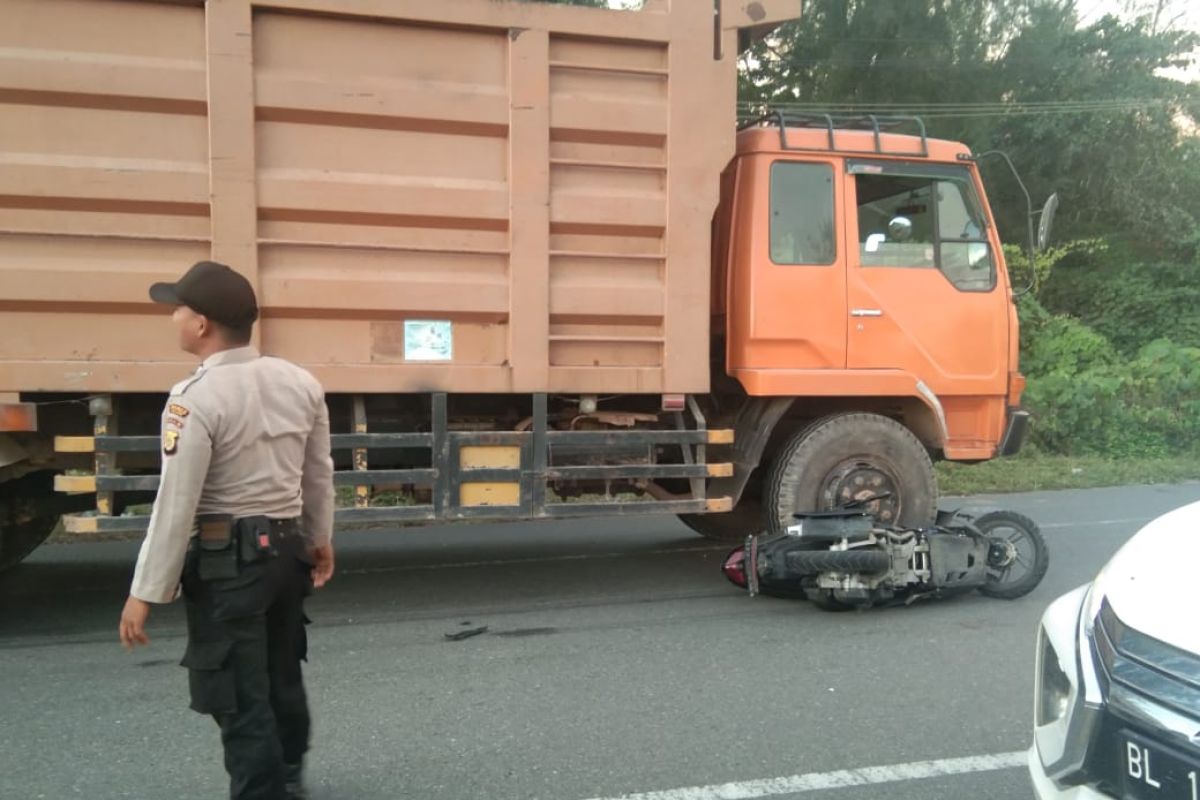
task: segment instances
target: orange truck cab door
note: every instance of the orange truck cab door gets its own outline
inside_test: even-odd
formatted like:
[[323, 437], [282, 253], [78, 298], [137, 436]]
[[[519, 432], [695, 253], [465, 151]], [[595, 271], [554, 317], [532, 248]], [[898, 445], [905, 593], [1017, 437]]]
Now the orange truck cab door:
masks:
[[759, 154], [741, 159], [737, 177], [737, 208], [744, 210], [734, 221], [732, 268], [729, 283], [730, 343], [729, 364], [735, 371], [812, 370], [845, 369], [847, 332], [844, 228], [834, 210], [845, 207], [839, 160]]
[[848, 309], [847, 362], [848, 369], [904, 369], [931, 389], [945, 409], [950, 448], [988, 450], [1003, 428], [1009, 366], [1009, 291], [997, 252], [998, 240], [980, 201], [981, 190], [967, 166], [878, 160], [847, 160], [845, 169]]

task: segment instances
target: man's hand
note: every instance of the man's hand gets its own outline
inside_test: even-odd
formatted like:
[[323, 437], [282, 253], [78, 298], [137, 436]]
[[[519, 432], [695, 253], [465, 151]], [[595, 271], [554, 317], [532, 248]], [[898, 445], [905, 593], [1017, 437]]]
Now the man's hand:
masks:
[[119, 631], [122, 644], [127, 650], [132, 650], [138, 645], [149, 645], [149, 640], [143, 629], [150, 612], [150, 604], [130, 595], [124, 607], [121, 617]]
[[310, 547], [309, 555], [313, 565], [311, 575], [314, 588], [320, 589], [330, 580], [334, 572], [334, 552], [331, 544], [317, 546]]

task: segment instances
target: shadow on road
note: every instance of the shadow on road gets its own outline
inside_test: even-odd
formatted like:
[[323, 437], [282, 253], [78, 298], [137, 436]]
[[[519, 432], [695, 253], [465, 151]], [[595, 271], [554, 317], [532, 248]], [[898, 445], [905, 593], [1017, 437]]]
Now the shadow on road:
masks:
[[[338, 571], [333, 582], [309, 602], [318, 625], [358, 623], [383, 620], [452, 618], [552, 608], [634, 603], [736, 593], [719, 574], [720, 559], [731, 547], [694, 536], [671, 518], [632, 521], [588, 520], [575, 522], [446, 526], [404, 530], [344, 532], [337, 537]], [[29, 643], [31, 638], [94, 640], [113, 636], [139, 547], [136, 541], [56, 543], [45, 545], [23, 564], [0, 577], [0, 647]], [[179, 603], [155, 611], [151, 629], [168, 636], [181, 635], [183, 622]]]

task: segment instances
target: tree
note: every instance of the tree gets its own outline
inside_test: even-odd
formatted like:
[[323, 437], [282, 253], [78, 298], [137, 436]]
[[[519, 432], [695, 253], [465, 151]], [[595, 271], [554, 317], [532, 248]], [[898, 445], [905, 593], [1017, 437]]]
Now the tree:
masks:
[[[864, 0], [810, 0], [804, 17], [755, 46], [746, 57], [740, 85], [745, 112], [769, 105], [787, 110], [921, 114], [931, 135], [965, 142], [977, 152], [999, 147], [1012, 155], [1036, 199], [1058, 190], [1063, 200], [1058, 235], [1070, 238], [1120, 234], [1148, 241], [1188, 238], [1200, 222], [1200, 151], [1195, 134], [1200, 98], [1197, 87], [1160, 75], [1161, 69], [1184, 64], [1200, 41], [1197, 35], [1163, 28], [1175, 0], [1153, 0], [1155, 12], [1128, 23], [1108, 16], [1080, 29], [1074, 2], [1048, 0], [895, 0], [886, 4]], [[988, 167], [985, 172], [1002, 233], [1008, 241], [1025, 241], [1024, 201], [1011, 177]]]
[[[742, 100], [785, 107], [883, 111], [929, 110], [939, 105], [997, 100], [1000, 92], [992, 77], [992, 61], [1019, 27], [1026, 3], [1022, 0], [899, 0], [883, 3], [863, 0], [813, 0], [805, 4], [804, 16], [757, 45], [746, 57], [741, 83]], [[964, 119], [928, 114], [931, 131], [945, 137], [965, 133]]]
[[1131, 237], [1147, 244], [1187, 238], [1200, 224], [1200, 152], [1194, 130], [1200, 111], [1200, 92], [1197, 87], [1160, 75], [1161, 69], [1181, 66], [1200, 40], [1195, 34], [1168, 30], [1153, 33], [1149, 17], [1126, 23], [1109, 15], [1083, 28], [1077, 28], [1074, 5], [1046, 3], [1033, 7], [1030, 20], [1009, 47], [997, 68], [1006, 101], [1042, 112], [998, 117], [988, 144], [1009, 150], [1026, 174], [1032, 189], [1038, 196], [1057, 189], [1063, 198], [1059, 229], [1065, 237], [1081, 237], [1094, 235]]

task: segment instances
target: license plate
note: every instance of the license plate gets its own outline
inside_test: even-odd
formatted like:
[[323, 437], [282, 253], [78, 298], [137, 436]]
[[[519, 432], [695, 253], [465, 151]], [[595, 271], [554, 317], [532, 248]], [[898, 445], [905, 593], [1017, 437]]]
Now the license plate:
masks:
[[1120, 778], [1123, 797], [1133, 800], [1200, 800], [1200, 761], [1177, 752], [1131, 732], [1121, 731], [1117, 737], [1118, 747], [1118, 774]]

